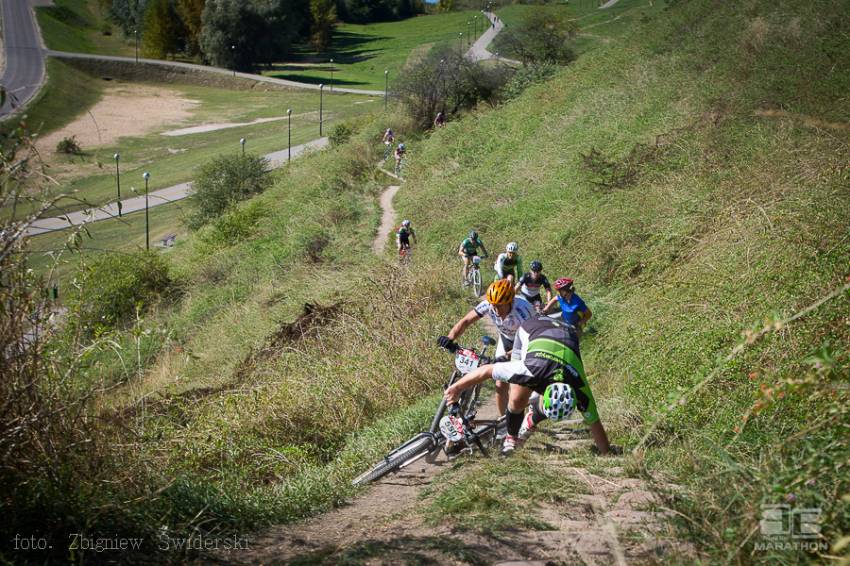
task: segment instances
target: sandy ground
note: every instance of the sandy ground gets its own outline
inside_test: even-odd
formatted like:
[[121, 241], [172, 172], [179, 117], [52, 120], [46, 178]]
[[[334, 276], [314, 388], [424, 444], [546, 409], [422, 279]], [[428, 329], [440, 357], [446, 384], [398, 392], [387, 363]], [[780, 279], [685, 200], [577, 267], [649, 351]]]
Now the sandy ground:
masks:
[[380, 204], [382, 211], [382, 218], [380, 227], [373, 242], [372, 250], [375, 254], [380, 255], [383, 251], [391, 234], [394, 230], [395, 226], [395, 212], [392, 205], [392, 201], [396, 193], [400, 187], [396, 185], [386, 187], [380, 198]]
[[171, 89], [118, 83], [106, 89], [102, 98], [95, 106], [62, 129], [50, 133], [36, 141], [36, 146], [43, 157], [49, 158], [55, 151], [57, 143], [66, 137], [75, 136], [83, 151], [87, 151], [95, 147], [114, 143], [119, 137], [140, 136], [156, 130], [164, 125], [178, 123], [189, 118], [193, 109], [200, 102], [183, 98], [179, 92]]

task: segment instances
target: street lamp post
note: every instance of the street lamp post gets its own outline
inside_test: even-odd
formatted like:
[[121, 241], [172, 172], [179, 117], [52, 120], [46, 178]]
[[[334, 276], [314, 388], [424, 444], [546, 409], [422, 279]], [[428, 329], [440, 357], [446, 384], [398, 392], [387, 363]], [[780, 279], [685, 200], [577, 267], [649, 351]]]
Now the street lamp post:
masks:
[[116, 152], [113, 156], [116, 164], [116, 174], [117, 196], [117, 201], [118, 213], [119, 217], [122, 217], [122, 206], [120, 188], [120, 173], [119, 166], [120, 154]]
[[320, 101], [319, 132], [321, 138], [323, 129], [323, 90], [324, 84], [319, 84], [320, 96]]
[[231, 44], [232, 60], [234, 66], [233, 71], [233, 75], [235, 78], [236, 74], [236, 55], [235, 57], [236, 46]]
[[388, 75], [389, 71], [385, 69], [384, 75], [385, 73], [385, 94], [384, 98], [385, 104], [385, 110], [387, 109], [388, 99]]
[[471, 41], [471, 29], [472, 21], [468, 19], [466, 29], [467, 39], [467, 43], [468, 45]]
[[245, 150], [246, 138], [240, 138], [239, 142], [241, 146], [241, 152], [243, 158], [245, 154]]
[[149, 184], [150, 172], [144, 172], [143, 177], [145, 181], [145, 224], [146, 250], [150, 250], [149, 227], [149, 201], [148, 197], [149, 191]]
[[462, 55], [463, 43], [463, 33], [461, 32], [460, 31], [458, 35], [459, 37], [459, 54]]
[[333, 74], [334, 70], [333, 63], [334, 65], [334, 60], [332, 57], [330, 60], [330, 90], [332, 93], [333, 89]]
[[291, 160], [291, 116], [292, 110], [287, 108], [288, 128], [288, 162], [292, 161]]
[[138, 54], [139, 46], [138, 33], [138, 29], [134, 29], [135, 43], [135, 63], [138, 64], [138, 58], [139, 60]]

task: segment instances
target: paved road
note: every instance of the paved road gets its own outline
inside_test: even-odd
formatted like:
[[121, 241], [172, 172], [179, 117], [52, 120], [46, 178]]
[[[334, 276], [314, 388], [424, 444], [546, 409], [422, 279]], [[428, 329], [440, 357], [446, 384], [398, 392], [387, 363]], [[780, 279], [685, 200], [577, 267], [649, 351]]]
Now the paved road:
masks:
[[[72, 226], [115, 218], [119, 215], [117, 202], [108, 204], [96, 209], [79, 211], [58, 217], [46, 218], [35, 221], [25, 232], [26, 237], [68, 228]], [[150, 208], [187, 198], [191, 191], [191, 182], [186, 182], [163, 189], [151, 192], [148, 196]], [[139, 196], [121, 201], [123, 215], [145, 209], [146, 196]], [[292, 158], [296, 157], [309, 149], [319, 149], [328, 145], [328, 138], [325, 137], [292, 147]], [[287, 162], [288, 150], [285, 149], [265, 155], [272, 168], [280, 167]]]
[[[274, 78], [266, 76], [239, 72], [234, 73], [232, 70], [210, 66], [171, 61], [139, 58], [139, 64], [153, 65], [226, 75], [277, 85], [303, 89], [319, 90], [319, 85]], [[46, 54], [52, 57], [67, 59], [82, 59], [131, 63], [135, 63], [135, 58], [131, 57], [112, 56], [91, 54], [74, 53], [50, 50]], [[334, 86], [333, 92], [338, 92], [376, 96], [384, 96], [384, 90], [361, 90]], [[324, 92], [330, 92], [327, 88]], [[9, 0], [0, 0], [5, 2]]]
[[32, 98], [39, 89], [44, 78], [44, 56], [39, 34], [34, 21], [34, 14], [28, 0], [0, 0], [2, 8], [3, 28], [6, 56], [6, 67], [0, 82], [7, 89], [7, 101], [0, 109], [0, 117], [10, 114], [14, 108], [22, 105]]
[[504, 23], [493, 12], [483, 12], [491, 24], [487, 31], [482, 34], [470, 48], [466, 53], [466, 57], [472, 61], [479, 61], [497, 58], [502, 61], [513, 64], [520, 64], [520, 62], [502, 57], [498, 57], [486, 49], [493, 40], [504, 28]]

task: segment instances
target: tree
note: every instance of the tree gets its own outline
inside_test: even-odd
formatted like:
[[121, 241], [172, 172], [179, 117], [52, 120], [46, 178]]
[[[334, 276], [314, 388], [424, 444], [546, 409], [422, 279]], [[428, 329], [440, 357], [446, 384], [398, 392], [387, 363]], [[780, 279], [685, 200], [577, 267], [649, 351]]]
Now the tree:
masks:
[[569, 44], [576, 34], [576, 26], [560, 12], [546, 7], [540, 7], [530, 11], [517, 26], [506, 28], [498, 37], [498, 42], [503, 52], [508, 51], [515, 53], [526, 64], [530, 63], [545, 62], [565, 64], [573, 60], [575, 56]]
[[200, 47], [206, 59], [214, 65], [243, 70], [252, 70], [256, 64], [273, 62], [287, 55], [293, 39], [301, 33], [303, 25], [302, 10], [304, 4], [285, 0], [206, 0], [202, 16], [202, 30], [200, 36]]
[[222, 155], [202, 167], [198, 176], [193, 184], [191, 198], [198, 208], [188, 222], [191, 229], [196, 229], [221, 215], [234, 204], [263, 191], [270, 186], [272, 181], [269, 175], [268, 163], [264, 158], [250, 155]]
[[311, 40], [315, 47], [320, 51], [325, 51], [330, 43], [332, 33], [336, 23], [336, 0], [310, 0], [310, 11], [312, 24], [311, 29]]
[[176, 9], [185, 28], [186, 32], [186, 46], [187, 50], [190, 55], [197, 55], [200, 51], [200, 46], [199, 41], [202, 28], [202, 16], [205, 0], [177, 0]]
[[162, 59], [166, 57], [168, 53], [174, 53], [179, 49], [180, 39], [180, 29], [177, 16], [169, 0], [149, 0], [144, 15], [144, 33], [142, 37], [142, 53], [146, 56], [153, 58]]

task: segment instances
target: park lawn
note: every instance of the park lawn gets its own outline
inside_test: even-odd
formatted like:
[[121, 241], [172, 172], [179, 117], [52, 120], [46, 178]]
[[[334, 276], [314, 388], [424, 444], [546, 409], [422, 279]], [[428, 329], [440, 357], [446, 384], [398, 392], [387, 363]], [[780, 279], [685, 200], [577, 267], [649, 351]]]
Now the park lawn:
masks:
[[134, 56], [135, 48], [133, 38], [125, 38], [120, 27], [109, 21], [97, 3], [84, 0], [55, 0], [53, 6], [40, 7], [35, 11], [45, 44], [50, 49], [62, 51], [124, 56]]
[[[76, 232], [71, 229], [56, 231], [29, 238], [29, 265], [37, 273], [59, 285], [60, 301], [70, 288], [70, 282], [78, 269], [80, 258], [84, 257], [88, 260], [97, 255], [108, 252], [114, 253], [129, 252], [145, 249], [145, 215], [144, 210], [124, 215], [122, 219], [105, 220], [88, 224], [85, 229], [79, 232], [79, 252], [70, 251], [67, 245]], [[183, 219], [192, 211], [187, 201], [179, 201], [149, 209], [150, 235], [151, 248], [161, 248], [163, 238], [170, 234], [177, 234], [177, 244], [188, 232]], [[172, 249], [166, 248], [163, 253], [168, 253]]]
[[[342, 87], [383, 90], [385, 86], [384, 70], [389, 71], [390, 84], [397, 77], [411, 53], [418, 47], [425, 45], [449, 44], [459, 47], [459, 32], [465, 38], [469, 35], [467, 22], [477, 15], [478, 36], [485, 30], [486, 18], [478, 11], [461, 11], [415, 17], [400, 21], [369, 24], [341, 24], [335, 30], [331, 47], [328, 53], [320, 54], [306, 50], [299, 54], [298, 59], [304, 62], [282, 63], [263, 73], [269, 76], [303, 82], [331, 84]], [[463, 50], [468, 49], [469, 43], [464, 39]], [[334, 60], [333, 66], [329, 62], [330, 58]]]
[[[288, 148], [286, 110], [292, 109], [292, 146], [319, 138], [319, 93], [307, 90], [239, 91], [196, 85], [176, 85], [172, 83], [166, 86], [179, 92], [181, 96], [198, 102], [189, 120], [163, 127], [144, 136], [120, 138], [115, 142], [95, 148], [84, 147], [85, 156], [56, 156], [53, 163], [71, 172], [58, 177], [59, 185], [52, 189], [52, 195], [74, 193], [73, 198], [63, 199], [57, 203], [63, 210], [70, 211], [103, 204], [115, 198], [116, 190], [113, 155], [120, 152], [122, 197], [132, 196], [131, 189], [143, 190], [142, 175], [146, 170], [151, 173], [150, 190], [154, 191], [193, 179], [199, 167], [221, 154], [240, 151], [240, 139], [245, 137], [247, 153], [264, 154]], [[328, 135], [334, 126], [342, 121], [381, 107], [378, 98], [342, 93], [325, 93], [322, 102], [323, 126], [322, 135]], [[270, 117], [283, 118], [276, 121], [174, 137], [161, 135], [162, 131], [211, 123], [244, 122]], [[41, 104], [47, 104], [55, 112], [57, 102], [55, 97], [45, 96], [34, 105], [30, 114], [44, 114]], [[66, 116], [59, 120], [53, 118], [47, 125], [53, 126], [70, 121]], [[31, 212], [33, 207], [19, 206], [16, 212], [21, 215]], [[77, 165], [84, 171], [95, 171], [90, 174], [74, 174]], [[89, 109], [74, 106], [75, 114], [81, 114]], [[79, 74], [93, 84], [100, 83], [83, 74]], [[163, 84], [139, 83], [162, 88]], [[47, 133], [47, 127], [37, 130], [43, 135]], [[38, 122], [30, 120], [32, 127]]]

